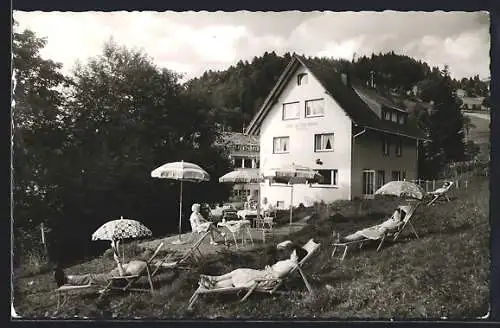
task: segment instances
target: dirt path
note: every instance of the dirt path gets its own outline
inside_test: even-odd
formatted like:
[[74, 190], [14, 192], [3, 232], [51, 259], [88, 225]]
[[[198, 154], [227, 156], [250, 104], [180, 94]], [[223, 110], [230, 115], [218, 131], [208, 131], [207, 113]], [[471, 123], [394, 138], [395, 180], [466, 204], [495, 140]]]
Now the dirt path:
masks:
[[[139, 246], [145, 248], [153, 250], [162, 242], [164, 242], [163, 250], [178, 252], [182, 254], [189, 250], [192, 244], [196, 242], [200, 235], [191, 233], [188, 233], [181, 235], [181, 240], [187, 242], [179, 245], [171, 243], [179, 238], [177, 235], [146, 242], [139, 244]], [[280, 227], [274, 228], [272, 233], [266, 235], [266, 242], [279, 242], [285, 240], [285, 237], [292, 233], [299, 231], [307, 225], [307, 222], [311, 216], [307, 216], [302, 219], [293, 223], [292, 226], [286, 225]], [[255, 228], [251, 228], [251, 235], [254, 242], [253, 246], [248, 237], [244, 245], [241, 244], [241, 239], [237, 241], [239, 242], [238, 249], [250, 249], [254, 247], [262, 246], [263, 242], [263, 237], [262, 230]], [[200, 246], [200, 251], [204, 254], [214, 254], [223, 248], [228, 247], [221, 244], [216, 246], [210, 245], [209, 238], [206, 238]], [[236, 249], [233, 241], [229, 247], [232, 249]], [[228, 241], [231, 241], [230, 237], [228, 234]]]

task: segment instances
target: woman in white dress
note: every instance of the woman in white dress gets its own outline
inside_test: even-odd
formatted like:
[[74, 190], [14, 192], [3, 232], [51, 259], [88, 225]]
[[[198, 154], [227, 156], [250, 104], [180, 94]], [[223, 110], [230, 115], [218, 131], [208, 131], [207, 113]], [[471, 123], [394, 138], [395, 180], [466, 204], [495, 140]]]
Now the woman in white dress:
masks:
[[220, 230], [211, 222], [205, 219], [200, 212], [201, 205], [196, 203], [192, 205], [192, 213], [190, 217], [191, 228], [193, 232], [198, 233], [210, 231], [210, 245], [219, 245], [215, 241], [213, 232], [216, 232], [223, 237], [225, 236], [225, 233]]
[[307, 251], [298, 245], [294, 245], [289, 258], [277, 262], [271, 266], [267, 266], [262, 270], [246, 268], [242, 268], [236, 269], [226, 274], [218, 276], [200, 275], [200, 285], [205, 288], [212, 289], [234, 287], [240, 287], [249, 288], [255, 283], [256, 279], [277, 279], [285, 276], [293, 269], [298, 266], [298, 263], [307, 255]]

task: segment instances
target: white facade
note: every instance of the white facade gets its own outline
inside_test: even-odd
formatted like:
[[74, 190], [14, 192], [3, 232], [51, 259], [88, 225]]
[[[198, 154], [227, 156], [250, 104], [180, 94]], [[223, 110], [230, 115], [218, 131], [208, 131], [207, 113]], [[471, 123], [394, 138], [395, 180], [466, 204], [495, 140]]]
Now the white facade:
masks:
[[[306, 68], [301, 65], [290, 79], [270, 109], [260, 127], [260, 172], [275, 168], [279, 168], [293, 163], [317, 170], [336, 170], [336, 181], [328, 185], [293, 185], [293, 206], [303, 203], [306, 207], [320, 201], [330, 202], [340, 199], [351, 199], [351, 170], [352, 124], [351, 120], [345, 112], [332, 97], [328, 95], [320, 83]], [[286, 208], [290, 206], [290, 196], [291, 188], [287, 185], [271, 184], [267, 181], [261, 184], [261, 198], [266, 197], [272, 205]], [[315, 134], [333, 134], [333, 150], [315, 151]], [[306, 117], [306, 101], [323, 99], [323, 116]], [[297, 118], [283, 120], [283, 104], [293, 103], [298, 102], [296, 106], [298, 113]], [[275, 137], [289, 137], [288, 151], [281, 153], [276, 153], [273, 148]], [[298, 86], [298, 75], [308, 73], [307, 78], [304, 78]]]

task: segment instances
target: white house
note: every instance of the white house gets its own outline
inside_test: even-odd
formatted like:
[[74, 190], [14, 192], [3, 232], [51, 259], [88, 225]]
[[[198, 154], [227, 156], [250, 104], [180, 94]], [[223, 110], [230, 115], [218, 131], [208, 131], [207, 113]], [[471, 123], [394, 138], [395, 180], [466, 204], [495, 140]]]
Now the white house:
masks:
[[[317, 201], [329, 202], [341, 199], [351, 200], [355, 197], [371, 197], [378, 186], [390, 180], [415, 179], [417, 174], [417, 159], [418, 139], [426, 138], [422, 132], [407, 121], [407, 111], [398, 107], [389, 99], [378, 94], [374, 89], [359, 85], [352, 84], [346, 74], [342, 74], [330, 65], [320, 60], [313, 60], [298, 56], [294, 56], [263, 104], [247, 128], [246, 133], [260, 138], [260, 171], [264, 172], [270, 169], [282, 167], [293, 163], [315, 169], [326, 179], [320, 184], [295, 185], [293, 192], [294, 206], [302, 203], [307, 206]], [[287, 208], [290, 204], [290, 186], [267, 181], [261, 184], [261, 195], [277, 206]]]

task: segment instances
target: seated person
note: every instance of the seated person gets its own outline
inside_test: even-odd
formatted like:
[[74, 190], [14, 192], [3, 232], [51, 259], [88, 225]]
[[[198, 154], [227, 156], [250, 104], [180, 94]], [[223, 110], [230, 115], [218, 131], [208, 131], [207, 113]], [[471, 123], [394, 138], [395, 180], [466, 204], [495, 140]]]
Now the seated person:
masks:
[[354, 233], [344, 237], [341, 237], [338, 233], [336, 237], [336, 242], [347, 242], [359, 240], [367, 238], [367, 234], [372, 235], [380, 236], [388, 231], [396, 230], [401, 225], [406, 214], [405, 211], [398, 207], [393, 213], [391, 217], [382, 223], [377, 225], [372, 226], [361, 230], [359, 230]]
[[284, 277], [293, 269], [297, 266], [300, 261], [307, 255], [307, 251], [301, 247], [293, 244], [291, 253], [288, 259], [282, 260], [277, 262], [271, 266], [267, 266], [261, 270], [246, 268], [235, 269], [229, 273], [219, 276], [200, 275], [200, 285], [205, 288], [212, 289], [234, 287], [240, 287], [249, 288], [254, 284], [256, 279], [275, 279]]
[[215, 242], [213, 232], [215, 231], [223, 237], [225, 236], [225, 233], [221, 231], [211, 222], [207, 220], [200, 214], [201, 205], [196, 203], [192, 205], [192, 213], [190, 217], [191, 228], [193, 232], [197, 233], [210, 231], [210, 245], [219, 245]]
[[92, 273], [77, 275], [66, 275], [62, 269], [58, 266], [55, 270], [54, 275], [55, 280], [58, 287], [66, 284], [71, 285], [81, 285], [96, 284], [105, 285], [113, 278], [123, 276], [131, 276], [140, 274], [147, 264], [145, 259], [151, 258], [153, 252], [147, 249], [140, 257], [141, 259], [137, 260], [133, 260], [121, 266], [123, 270], [123, 275], [121, 275], [118, 266], [110, 271], [109, 272], [92, 274]]
[[435, 191], [430, 192], [428, 193], [434, 195], [436, 194], [440, 194], [446, 191], [448, 187], [449, 187], [451, 183], [449, 181], [445, 181], [443, 184], [443, 186], [435, 190]]
[[270, 217], [273, 211], [273, 207], [268, 201], [267, 197], [264, 197], [262, 200], [261, 209], [264, 216], [265, 217]]

